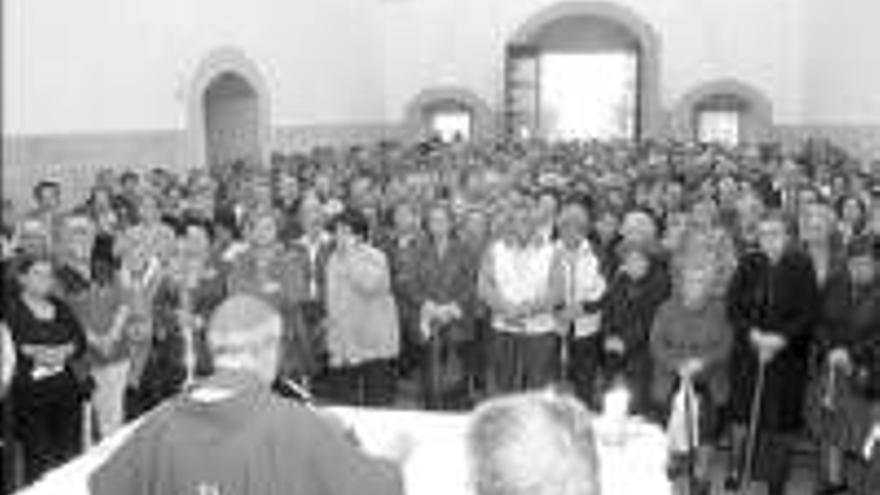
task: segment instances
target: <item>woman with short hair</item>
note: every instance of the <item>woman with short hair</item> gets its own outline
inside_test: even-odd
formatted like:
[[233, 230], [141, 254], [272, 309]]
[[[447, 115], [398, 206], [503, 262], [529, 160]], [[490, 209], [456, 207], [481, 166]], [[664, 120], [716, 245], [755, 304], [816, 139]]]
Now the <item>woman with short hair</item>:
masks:
[[[789, 222], [780, 212], [772, 211], [758, 225], [760, 250], [746, 253], [741, 259], [728, 291], [728, 313], [736, 335], [733, 358], [731, 412], [734, 423], [734, 470], [728, 485], [739, 485], [742, 468], [754, 474], [754, 478], [768, 483], [770, 495], [783, 494], [790, 472], [790, 453], [785, 434], [799, 427], [802, 414], [802, 400], [806, 379], [806, 359], [799, 351], [815, 323], [819, 301], [819, 291], [811, 261], [802, 251], [794, 249]], [[750, 419], [755, 421], [760, 432], [753, 466], [740, 466], [743, 456], [743, 442]], [[759, 418], [751, 418], [753, 397], [760, 373], [763, 373], [762, 407]]]
[[334, 219], [335, 247], [327, 262], [326, 271], [327, 341], [331, 394], [336, 399], [359, 405], [387, 405], [393, 401], [396, 388], [396, 375], [393, 364], [399, 353], [400, 336], [396, 305], [392, 295], [389, 267], [386, 255], [368, 242], [369, 230], [368, 220], [356, 210], [346, 209]]
[[52, 263], [47, 257], [27, 256], [17, 264], [17, 279], [19, 289], [14, 297], [6, 301], [4, 319], [14, 345], [16, 360], [10, 391], [15, 408], [15, 430], [24, 447], [25, 480], [31, 482], [50, 469], [59, 465], [77, 455], [82, 447], [82, 404], [91, 392], [91, 383], [84, 358], [86, 349], [85, 334], [75, 314], [64, 301], [52, 295], [52, 287], [55, 282]]
[[858, 454], [870, 414], [871, 401], [880, 400], [880, 383], [871, 383], [880, 378], [880, 307], [880, 276], [870, 241], [865, 238], [856, 238], [847, 249], [845, 269], [838, 272], [829, 280], [822, 307], [821, 317], [816, 334], [818, 366], [808, 411], [813, 433], [817, 436], [821, 446], [823, 494], [840, 493], [846, 490], [845, 453]]

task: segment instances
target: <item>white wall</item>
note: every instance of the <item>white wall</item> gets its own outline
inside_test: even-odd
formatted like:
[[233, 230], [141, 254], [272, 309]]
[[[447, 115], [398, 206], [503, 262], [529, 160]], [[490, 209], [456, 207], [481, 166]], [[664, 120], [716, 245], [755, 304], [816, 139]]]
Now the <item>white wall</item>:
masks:
[[[679, 97], [698, 84], [715, 79], [736, 77], [762, 90], [774, 102], [777, 120], [799, 123], [803, 112], [803, 83], [805, 0], [616, 0], [654, 27], [661, 41], [661, 95], [664, 106], [671, 107]], [[508, 39], [531, 16], [558, 1], [554, 0], [412, 0], [383, 3], [381, 21], [386, 61], [384, 75], [385, 117], [390, 120], [401, 118], [408, 100], [424, 88], [437, 85], [460, 85], [470, 88], [494, 106], [501, 101], [503, 48]]]
[[342, 122], [374, 122], [382, 118], [381, 95], [376, 86], [380, 80], [376, 31], [372, 27], [374, 10], [364, 0], [75, 0], [4, 0], [4, 134], [38, 134], [183, 129], [186, 118], [185, 93], [199, 61], [211, 50], [221, 46], [237, 46], [259, 66], [269, 85], [273, 123], [283, 125]]
[[812, 123], [828, 123], [838, 125], [866, 124], [880, 126], [880, 28], [880, 0], [811, 0], [809, 6], [807, 28], [807, 59], [805, 77], [807, 104], [805, 111], [805, 121]]

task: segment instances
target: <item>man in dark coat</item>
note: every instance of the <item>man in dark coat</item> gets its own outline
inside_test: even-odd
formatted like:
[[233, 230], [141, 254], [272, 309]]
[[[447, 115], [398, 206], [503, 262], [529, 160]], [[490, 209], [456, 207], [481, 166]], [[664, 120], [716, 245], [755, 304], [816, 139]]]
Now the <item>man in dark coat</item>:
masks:
[[[731, 412], [734, 423], [734, 446], [742, 447], [746, 424], [751, 418], [754, 391], [762, 369], [765, 377], [757, 428], [756, 458], [753, 463], [755, 479], [767, 482], [770, 495], [782, 494], [789, 475], [789, 448], [784, 436], [800, 423], [801, 401], [806, 383], [806, 363], [798, 347], [816, 321], [819, 293], [811, 261], [802, 253], [791, 248], [787, 220], [777, 212], [771, 212], [759, 225], [759, 250], [746, 254], [741, 260], [730, 286], [728, 298], [728, 313], [736, 335], [736, 341], [733, 355]], [[741, 460], [741, 448], [734, 448], [734, 458]], [[735, 471], [730, 484], [738, 484], [739, 473]]]

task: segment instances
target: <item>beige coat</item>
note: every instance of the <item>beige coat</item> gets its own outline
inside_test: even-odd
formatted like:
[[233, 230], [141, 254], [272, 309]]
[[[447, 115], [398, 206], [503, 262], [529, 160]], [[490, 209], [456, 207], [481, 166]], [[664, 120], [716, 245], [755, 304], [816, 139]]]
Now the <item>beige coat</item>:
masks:
[[327, 262], [326, 298], [328, 323], [327, 342], [331, 367], [354, 365], [370, 360], [395, 358], [399, 351], [399, 326], [396, 306], [391, 292], [389, 268], [386, 256], [379, 250], [366, 244], [358, 244], [348, 252], [334, 251]]

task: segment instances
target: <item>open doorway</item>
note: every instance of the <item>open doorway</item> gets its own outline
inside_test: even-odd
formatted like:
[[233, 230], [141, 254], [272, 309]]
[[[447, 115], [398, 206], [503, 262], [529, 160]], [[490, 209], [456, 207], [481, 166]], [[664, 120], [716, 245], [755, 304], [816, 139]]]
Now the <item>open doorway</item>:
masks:
[[187, 149], [190, 165], [196, 167], [217, 167], [243, 160], [252, 166], [266, 166], [268, 162], [271, 134], [269, 86], [263, 76], [263, 71], [240, 50], [234, 47], [221, 47], [210, 52], [200, 62], [193, 75], [187, 98], [187, 112], [188, 116]]
[[635, 138], [638, 94], [637, 82], [638, 58], [634, 52], [621, 51], [596, 53], [546, 53], [541, 56], [540, 126], [544, 137], [554, 140], [575, 140], [592, 139], [607, 140]]
[[505, 65], [505, 130], [512, 137], [537, 136], [552, 140], [635, 140], [655, 134], [660, 124], [658, 77], [659, 71], [659, 53], [657, 36], [651, 27], [628, 9], [604, 2], [561, 2], [534, 13], [510, 38], [507, 46]]
[[243, 161], [249, 164], [256, 164], [260, 162], [261, 152], [259, 138], [259, 103], [256, 91], [243, 77], [233, 72], [223, 72], [210, 82], [203, 95], [205, 136], [205, 154], [209, 167], [222, 167], [236, 162]]

